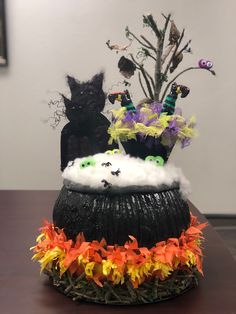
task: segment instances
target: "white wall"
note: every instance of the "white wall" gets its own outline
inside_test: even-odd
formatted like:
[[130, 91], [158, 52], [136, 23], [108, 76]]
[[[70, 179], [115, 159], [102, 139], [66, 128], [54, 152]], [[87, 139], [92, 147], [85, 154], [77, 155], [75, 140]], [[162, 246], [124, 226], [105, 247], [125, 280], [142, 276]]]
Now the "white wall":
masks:
[[[142, 13], [152, 12], [158, 21], [162, 21], [160, 13], [173, 13], [177, 26], [186, 28], [186, 39], [192, 39], [193, 55], [186, 56], [181, 68], [194, 64], [202, 57], [210, 58], [215, 64], [214, 68], [217, 74], [215, 78], [204, 71], [189, 72], [179, 81], [191, 87], [191, 93], [184, 101], [177, 103], [183, 106], [185, 117], [194, 113], [197, 117], [200, 137], [194, 141], [190, 147], [183, 151], [176, 149], [172, 157], [175, 163], [179, 165], [192, 183], [192, 200], [204, 213], [236, 213], [235, 189], [236, 185], [236, 161], [235, 118], [236, 112], [235, 94], [236, 42], [234, 32], [236, 28], [235, 11], [236, 6], [233, 0], [216, 1], [212, 0], [199, 1], [193, 0], [180, 0], [176, 1], [156, 0], [59, 0], [55, 1], [41, 0], [6, 0], [9, 61], [9, 67], [0, 69], [0, 189], [60, 189], [62, 182], [59, 169], [59, 149], [60, 133], [63, 123], [54, 131], [42, 121], [52, 114], [46, 103], [51, 99], [57, 98], [56, 91], [68, 93], [65, 81], [65, 74], [69, 73], [85, 81], [101, 69], [106, 70], [106, 88], [121, 79], [116, 67], [117, 55], [108, 50], [105, 44], [107, 38], [125, 44], [124, 28], [127, 24], [137, 34], [142, 32]], [[137, 100], [142, 96], [134, 79], [132, 92]]]

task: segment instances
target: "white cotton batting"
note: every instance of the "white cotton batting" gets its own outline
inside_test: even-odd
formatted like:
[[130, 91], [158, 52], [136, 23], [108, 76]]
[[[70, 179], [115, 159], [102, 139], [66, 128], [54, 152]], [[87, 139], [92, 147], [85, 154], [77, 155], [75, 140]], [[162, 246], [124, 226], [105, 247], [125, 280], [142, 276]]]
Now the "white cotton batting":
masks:
[[[175, 183], [179, 183], [180, 187], [180, 191], [184, 197], [187, 197], [190, 192], [190, 184], [183, 174], [180, 168], [176, 168], [173, 164], [168, 163], [163, 166], [158, 166], [152, 161], [145, 161], [141, 159], [132, 157], [128, 155], [116, 154], [109, 154], [102, 153], [84, 158], [78, 158], [73, 161], [75, 162], [69, 162], [62, 175], [62, 177], [74, 183], [90, 187], [94, 189], [102, 187], [102, 180], [105, 180], [115, 187], [144, 186], [150, 186], [157, 187], [164, 185], [170, 186]], [[84, 168], [81, 167], [81, 163], [89, 159], [93, 159], [95, 161], [95, 165], [88, 166]]]

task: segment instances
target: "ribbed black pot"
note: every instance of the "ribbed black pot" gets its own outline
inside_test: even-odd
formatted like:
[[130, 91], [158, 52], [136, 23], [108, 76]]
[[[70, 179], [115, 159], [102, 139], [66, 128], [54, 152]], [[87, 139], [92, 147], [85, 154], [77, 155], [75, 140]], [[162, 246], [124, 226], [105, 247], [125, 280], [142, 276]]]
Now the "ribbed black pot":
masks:
[[55, 225], [60, 228], [63, 228], [68, 238], [75, 239], [79, 232], [83, 232], [87, 241], [98, 240], [105, 238], [108, 244], [115, 244], [124, 245], [130, 235], [134, 236], [138, 241], [140, 246], [152, 247], [159, 241], [172, 237], [179, 237], [182, 230], [186, 229], [190, 222], [190, 216], [188, 204], [181, 196], [178, 187], [171, 188], [153, 192], [117, 193], [87, 193], [71, 190], [64, 186], [60, 192], [59, 196], [55, 204], [53, 212], [53, 220]]

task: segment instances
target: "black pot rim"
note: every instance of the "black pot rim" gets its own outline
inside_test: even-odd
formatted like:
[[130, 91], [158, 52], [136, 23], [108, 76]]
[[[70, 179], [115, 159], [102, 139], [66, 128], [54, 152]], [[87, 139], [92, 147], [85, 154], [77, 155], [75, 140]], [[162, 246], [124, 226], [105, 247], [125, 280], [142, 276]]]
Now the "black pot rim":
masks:
[[179, 182], [175, 182], [171, 185], [167, 185], [163, 184], [158, 186], [144, 186], [132, 185], [124, 187], [114, 186], [102, 187], [104, 186], [97, 188], [93, 188], [89, 186], [80, 184], [79, 183], [75, 183], [69, 180], [65, 179], [63, 182], [64, 187], [68, 190], [70, 191], [82, 193], [99, 194], [111, 194], [115, 195], [120, 194], [118, 195], [125, 194], [132, 194], [143, 193], [141, 194], [150, 193], [157, 193], [166, 191], [175, 190], [180, 188], [180, 186]]

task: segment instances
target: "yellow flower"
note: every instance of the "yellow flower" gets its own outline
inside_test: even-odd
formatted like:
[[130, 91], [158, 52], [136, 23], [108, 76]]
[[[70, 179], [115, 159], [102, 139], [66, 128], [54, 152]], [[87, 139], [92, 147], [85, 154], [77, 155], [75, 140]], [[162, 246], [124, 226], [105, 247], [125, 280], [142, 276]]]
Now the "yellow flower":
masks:
[[188, 259], [188, 262], [187, 260], [186, 265], [190, 267], [190, 266], [195, 265], [196, 265], [196, 257], [190, 250], [186, 250], [186, 255]]
[[78, 263], [79, 264], [84, 266], [85, 263], [86, 265], [89, 261], [90, 260], [82, 255], [84, 254], [80, 254], [77, 259]]
[[142, 264], [139, 268], [139, 272], [141, 277], [148, 277], [150, 275], [150, 271], [152, 267], [152, 263], [150, 262], [149, 262]]
[[90, 262], [86, 264], [85, 269], [85, 274], [89, 277], [93, 277], [93, 271], [95, 264], [95, 262]]
[[59, 262], [60, 267], [62, 267], [61, 273], [62, 272], [63, 274], [63, 270], [64, 270], [62, 266], [65, 256], [65, 252], [61, 249], [58, 247], [56, 247], [52, 250], [47, 251], [44, 255], [39, 261], [39, 262], [41, 266], [41, 273], [47, 266], [47, 265], [53, 261], [58, 260]]
[[124, 282], [124, 275], [115, 268], [114, 270], [113, 268], [112, 276], [112, 280], [114, 284], [120, 284], [118, 283], [123, 284]]
[[148, 262], [143, 264], [138, 266], [139, 265], [128, 265], [127, 269], [128, 267], [127, 273], [130, 277], [131, 281], [136, 282], [134, 281], [138, 280], [139, 284], [142, 283], [145, 279], [147, 277], [151, 275], [150, 271], [152, 267], [152, 263], [150, 262]]
[[141, 280], [138, 267], [135, 265], [127, 265], [127, 273], [130, 277], [131, 281], [135, 282], [137, 279], [140, 283]]
[[39, 252], [35, 254], [34, 254], [32, 258], [32, 260], [40, 260], [42, 256], [43, 258], [44, 254], [43, 252]]
[[112, 282], [115, 284], [119, 284], [119, 283], [123, 284], [124, 282], [124, 277], [123, 273], [119, 271], [116, 264], [110, 260], [103, 260], [102, 263], [102, 271], [103, 275], [108, 276], [111, 274]]
[[102, 273], [106, 276], [108, 276], [110, 273], [112, 269], [113, 267], [114, 269], [114, 263], [110, 260], [102, 260]]
[[181, 261], [177, 258], [175, 259], [174, 260], [173, 265], [173, 269], [175, 269], [179, 266], [180, 262]]
[[36, 238], [36, 242], [41, 242], [42, 238], [45, 237], [46, 238], [44, 233], [42, 233]]
[[173, 269], [169, 265], [162, 263], [158, 261], [157, 260], [154, 264], [154, 268], [153, 271], [159, 270], [161, 273], [161, 274], [164, 278], [168, 277]]

